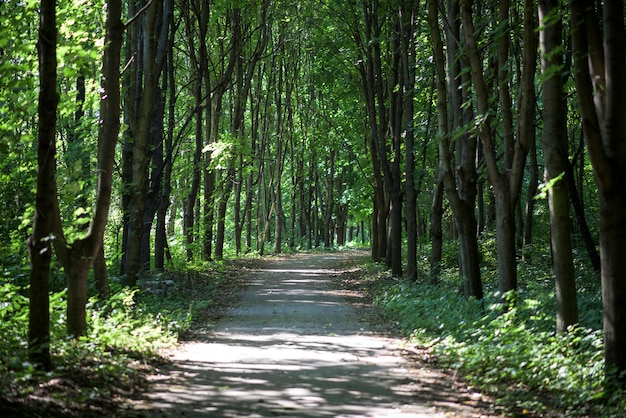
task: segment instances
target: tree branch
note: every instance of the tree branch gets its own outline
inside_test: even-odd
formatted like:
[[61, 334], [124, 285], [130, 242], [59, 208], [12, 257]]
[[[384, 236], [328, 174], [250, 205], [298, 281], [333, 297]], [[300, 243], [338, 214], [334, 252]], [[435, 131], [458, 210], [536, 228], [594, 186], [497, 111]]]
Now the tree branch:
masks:
[[154, 0], [149, 0], [138, 12], [125, 23], [124, 24], [124, 29], [128, 28], [131, 25], [151, 6]]

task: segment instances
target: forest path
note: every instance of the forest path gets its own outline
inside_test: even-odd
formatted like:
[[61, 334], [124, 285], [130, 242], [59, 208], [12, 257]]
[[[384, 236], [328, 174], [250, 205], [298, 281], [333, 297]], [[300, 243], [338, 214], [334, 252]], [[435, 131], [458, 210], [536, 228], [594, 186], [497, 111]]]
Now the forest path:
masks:
[[382, 336], [372, 330], [362, 316], [362, 312], [348, 303], [332, 283], [332, 277], [342, 272], [341, 267], [355, 252], [310, 254], [273, 260], [260, 269], [250, 271], [249, 287], [242, 293], [239, 305], [229, 310], [206, 341], [187, 342], [171, 355], [172, 363], [164, 366], [160, 380], [136, 407], [149, 417], [410, 417], [481, 416], [469, 404], [471, 396], [452, 393], [453, 388], [439, 378], [438, 372], [413, 367], [401, 354], [402, 340]]

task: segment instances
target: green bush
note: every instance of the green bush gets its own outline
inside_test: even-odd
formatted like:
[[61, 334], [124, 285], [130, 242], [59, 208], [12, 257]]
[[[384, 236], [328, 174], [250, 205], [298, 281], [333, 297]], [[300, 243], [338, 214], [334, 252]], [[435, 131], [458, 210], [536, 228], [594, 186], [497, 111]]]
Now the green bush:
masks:
[[[430, 350], [443, 366], [460, 371], [469, 384], [495, 395], [499, 403], [513, 411], [532, 411], [542, 414], [558, 412], [566, 416], [619, 416], [626, 407], [626, 401], [623, 390], [616, 389], [604, 380], [603, 339], [598, 313], [601, 309], [598, 286], [590, 284], [579, 293], [579, 305], [584, 309], [580, 325], [561, 335], [555, 333], [555, 305], [551, 278], [525, 264], [520, 267], [521, 275], [520, 291], [513, 297], [507, 294], [510, 305], [502, 304], [503, 296], [495, 292], [489, 292], [483, 301], [468, 300], [458, 292], [460, 279], [444, 274], [440, 285], [400, 281], [379, 289], [375, 301], [392, 320], [417, 344]], [[587, 310], [597, 313], [587, 315]]]
[[[107, 300], [101, 303], [93, 297], [88, 305], [90, 331], [85, 340], [100, 344], [104, 349], [115, 349], [125, 351], [154, 353], [161, 349], [175, 344], [177, 337], [178, 321], [168, 321], [165, 316], [159, 314], [154, 315], [135, 302], [137, 289], [123, 289], [118, 293], [114, 294]], [[187, 322], [190, 318], [185, 318], [182, 322]], [[188, 326], [183, 324], [182, 328]]]
[[[41, 409], [49, 411], [92, 403], [114, 402], [114, 395], [118, 390], [128, 394], [135, 389], [146, 373], [145, 364], [158, 359], [158, 350], [174, 345], [177, 340], [177, 333], [166, 312], [160, 315], [153, 315], [136, 302], [136, 290], [122, 290], [114, 294], [106, 301], [91, 299], [87, 307], [88, 334], [77, 341], [66, 336], [66, 291], [50, 293], [50, 329], [51, 337], [50, 350], [55, 368], [49, 372], [38, 369], [28, 361], [28, 299], [25, 295], [27, 288], [7, 283], [0, 286], [0, 398], [0, 406], [5, 399], [24, 402], [35, 411]], [[46, 390], [46, 396], [25, 400], [36, 390]]]

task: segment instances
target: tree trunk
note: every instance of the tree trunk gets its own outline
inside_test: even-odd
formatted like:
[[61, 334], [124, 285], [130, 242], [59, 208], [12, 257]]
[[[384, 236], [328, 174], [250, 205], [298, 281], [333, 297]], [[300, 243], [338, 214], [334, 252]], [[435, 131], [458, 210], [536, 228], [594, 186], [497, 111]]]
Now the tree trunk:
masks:
[[507, 71], [510, 39], [509, 0], [500, 0], [498, 6], [500, 23], [503, 29], [498, 39], [497, 53], [499, 102], [503, 116], [503, 138], [504, 166], [501, 172], [497, 160], [495, 144], [495, 136], [492, 130], [492, 118], [493, 110], [490, 106], [489, 94], [483, 71], [483, 62], [480, 55], [474, 26], [471, 0], [461, 0], [461, 13], [467, 47], [467, 53], [480, 123], [478, 127], [478, 134], [480, 138], [488, 176], [494, 191], [496, 218], [496, 237], [498, 249], [498, 280], [500, 292], [504, 294], [517, 288], [515, 232], [515, 208], [519, 199], [525, 163], [530, 143], [534, 138], [534, 78], [537, 53], [536, 26], [534, 17], [537, 13], [532, 0], [524, 0], [524, 40], [518, 116], [518, 137], [516, 142], [512, 130], [512, 107], [509, 89], [510, 78]]
[[96, 290], [98, 295], [99, 299], [104, 300], [109, 298], [110, 294], [110, 289], [107, 270], [104, 248], [105, 247], [101, 244], [99, 249], [94, 260], [93, 267], [95, 283]]
[[359, 70], [363, 85], [364, 98], [368, 123], [368, 145], [373, 169], [374, 187], [373, 219], [372, 228], [373, 232], [372, 257], [374, 261], [380, 261], [387, 257], [387, 218], [389, 211], [389, 205], [385, 193], [385, 182], [383, 172], [383, 162], [386, 158], [386, 144], [388, 125], [387, 95], [384, 83], [384, 77], [381, 60], [381, 34], [379, 8], [378, 0], [363, 2], [363, 12], [365, 19], [365, 37], [363, 41], [360, 34], [354, 34], [358, 43], [364, 42], [361, 46], [365, 51], [365, 59], [359, 63]]
[[164, 270], [167, 247], [168, 227], [166, 223], [166, 219], [172, 191], [171, 178], [173, 168], [174, 150], [173, 142], [174, 138], [176, 91], [175, 86], [173, 56], [172, 57], [173, 45], [173, 37], [174, 25], [171, 26], [172, 33], [170, 37], [170, 45], [167, 58], [167, 70], [165, 73], [164, 85], [168, 95], [167, 124], [167, 130], [165, 140], [165, 148], [166, 160], [164, 163], [164, 168], [162, 184], [162, 189], [160, 193], [160, 200], [157, 212], [157, 224], [155, 234], [155, 269]]
[[332, 235], [332, 218], [334, 210], [334, 197], [333, 195], [335, 171], [335, 151], [331, 149], [326, 170], [326, 182], [325, 180], [326, 188], [325, 204], [324, 217], [324, 246], [327, 248], [331, 247]]
[[235, 173], [234, 167], [232, 161], [231, 164], [227, 170], [225, 178], [222, 181], [221, 194], [218, 200], [217, 209], [217, 225], [215, 247], [215, 257], [218, 261], [223, 259], [223, 255], [225, 240], [225, 227], [227, 204], [232, 192]]
[[[456, 227], [459, 234], [459, 244], [460, 274], [465, 284], [465, 292], [467, 297], [483, 298], [482, 282], [480, 272], [477, 236], [477, 224], [474, 211], [477, 191], [476, 187], [477, 175], [475, 163], [477, 143], [476, 139], [463, 132], [452, 145], [448, 127], [450, 123], [452, 129], [460, 131], [470, 122], [471, 116], [464, 111], [462, 105], [464, 88], [461, 82], [461, 66], [457, 56], [459, 48], [458, 42], [460, 38], [459, 9], [455, 2], [448, 2], [448, 19], [450, 24], [446, 33], [448, 60], [447, 75], [442, 41], [438, 26], [437, 1], [429, 1], [428, 15], [436, 67], [438, 121], [440, 174], [446, 194], [451, 205]], [[450, 117], [448, 111], [448, 95], [450, 104]], [[452, 169], [453, 164], [457, 166], [455, 174]], [[449, 88], [445, 85], [448, 79]]]
[[[194, 72], [194, 92], [195, 106], [194, 143], [191, 163], [192, 168], [190, 189], [183, 206], [183, 235], [185, 236], [187, 261], [192, 261], [194, 254], [194, 249], [193, 245], [196, 240], [195, 232], [197, 220], [195, 215], [202, 181], [203, 166], [202, 153], [203, 146], [204, 122], [202, 110], [208, 106], [206, 97], [203, 96], [208, 93], [205, 89], [205, 80], [208, 64], [207, 51], [203, 46], [207, 35], [209, 19], [210, 18], [208, 4], [195, 0], [193, 7], [184, 9], [185, 28], [190, 54], [191, 67]], [[195, 42], [196, 36], [195, 31], [197, 26], [199, 34], [199, 46]]]
[[[195, 222], [195, 209], [198, 203], [198, 197], [202, 175], [202, 165], [203, 131], [202, 127], [203, 121], [202, 116], [202, 112], [197, 112], [195, 124], [195, 133], [194, 150], [192, 160], [192, 177], [190, 190], [185, 202], [183, 220], [183, 233], [186, 238], [186, 253], [187, 261], [193, 260], [193, 244], [195, 240], [194, 230]], [[199, 80], [196, 89], [195, 103], [199, 109], [202, 105], [203, 101], [202, 94], [202, 84]]]
[[624, 3], [619, 0], [608, 0], [603, 4], [604, 18], [600, 21], [591, 2], [582, 0], [570, 0], [575, 82], [584, 132], [598, 188], [600, 211], [600, 249], [604, 326], [605, 364], [607, 377], [614, 377], [626, 382], [626, 306], [623, 302], [626, 298], [626, 265], [623, 261], [623, 243], [626, 232], [626, 145], [626, 79], [625, 75], [626, 61], [623, 51], [626, 46], [624, 30]]
[[28, 240], [28, 245], [30, 256], [30, 286], [28, 344], [30, 361], [47, 371], [52, 368], [49, 345], [50, 339], [49, 288], [49, 279], [52, 251], [54, 213], [58, 204], [57, 189], [55, 177], [56, 169], [56, 121], [59, 96], [57, 89], [57, 53], [56, 0], [41, 0], [38, 47], [39, 65], [38, 131], [37, 150], [37, 186], [35, 200], [35, 215], [32, 233]]
[[564, 333], [570, 325], [578, 323], [578, 310], [572, 249], [568, 191], [567, 182], [563, 176], [567, 169], [568, 161], [568, 152], [565, 96], [560, 72], [554, 70], [563, 67], [562, 54], [556, 53], [557, 49], [562, 47], [561, 35], [562, 27], [560, 19], [553, 20], [552, 16], [558, 15], [558, 0], [538, 0], [541, 44], [541, 56], [543, 79], [543, 130], [542, 143], [544, 154], [546, 183], [551, 185], [548, 191], [548, 200], [550, 213], [551, 241], [553, 267], [556, 279], [557, 323], [557, 333]]
[[437, 284], [440, 278], [442, 255], [443, 239], [442, 228], [443, 206], [443, 200], [444, 188], [442, 176], [439, 173], [435, 186], [433, 194], [433, 198], [430, 211], [430, 238], [431, 242], [430, 263], [430, 280], [431, 284]]
[[498, 288], [502, 295], [517, 289], [517, 281], [515, 233], [515, 217], [514, 208], [511, 204], [511, 200], [506, 176], [499, 175], [495, 180], [494, 186], [496, 219], [496, 238], [498, 270]]
[[[138, 48], [134, 51], [138, 57], [135, 61], [134, 72], [129, 72], [134, 78], [132, 88], [127, 91], [127, 103], [132, 104], [125, 107], [130, 124], [132, 157], [132, 182], [126, 186], [130, 189], [130, 200], [128, 208], [128, 239], [125, 250], [126, 256], [126, 271], [125, 286], [135, 286], [141, 266], [142, 242], [144, 232], [144, 216], [147, 205], [147, 196], [149, 177], [149, 165], [151, 158], [151, 129], [153, 121], [153, 115], [156, 109], [158, 80], [164, 66], [156, 59], [160, 48], [165, 48], [166, 42], [159, 38], [163, 13], [163, 0], [159, 0], [151, 3], [144, 13], [132, 27], [128, 42], [135, 41]], [[129, 11], [132, 17], [136, 11], [132, 7]], [[147, 38], [147, 42], [138, 42], [143, 37]]]
[[68, 281], [67, 312], [67, 333], [75, 338], [86, 334], [87, 276], [97, 254], [101, 247], [110, 205], [113, 182], [114, 157], [120, 128], [120, 55], [124, 26], [121, 21], [121, 0], [108, 0], [107, 7], [105, 46], [103, 61], [103, 78], [98, 139], [98, 175], [96, 199], [92, 220], [86, 236], [71, 243], [65, 240], [57, 203], [54, 215], [54, 232], [59, 238], [55, 240], [55, 251], [66, 273]]
[[530, 255], [526, 248], [532, 244], [533, 221], [534, 217], [535, 200], [538, 187], [538, 164], [537, 157], [536, 142], [532, 141], [530, 150], [529, 151], [529, 168], [530, 172], [529, 181], [526, 197], [526, 202], [524, 214], [523, 247], [523, 259], [530, 260]]
[[234, 187], [234, 198], [233, 217], [235, 241], [235, 246], [236, 256], [240, 256], [242, 249], [242, 238], [243, 226], [245, 219], [245, 211], [242, 212], [241, 197], [244, 180], [243, 174], [244, 166], [244, 159], [242, 153], [238, 157], [238, 166], [236, 170], [236, 176]]
[[406, 8], [401, 10], [400, 22], [402, 54], [401, 62], [403, 83], [406, 90], [403, 95], [403, 101], [405, 149], [406, 156], [405, 161], [406, 180], [405, 187], [405, 195], [406, 199], [405, 210], [407, 237], [407, 270], [405, 275], [408, 280], [415, 281], [417, 277], [417, 199], [416, 182], [414, 174], [415, 168], [415, 139], [413, 122], [414, 108], [415, 64], [415, 16], [419, 2], [415, 1]]
[[151, 266], [151, 236], [156, 214], [162, 202], [163, 184], [163, 177], [169, 158], [166, 161], [164, 150], [164, 127], [163, 120], [165, 116], [165, 90], [157, 87], [155, 106], [150, 130], [151, 166], [151, 170], [149, 184], [146, 195], [146, 205], [143, 217], [143, 228], [142, 241], [140, 253], [140, 270], [149, 270]]

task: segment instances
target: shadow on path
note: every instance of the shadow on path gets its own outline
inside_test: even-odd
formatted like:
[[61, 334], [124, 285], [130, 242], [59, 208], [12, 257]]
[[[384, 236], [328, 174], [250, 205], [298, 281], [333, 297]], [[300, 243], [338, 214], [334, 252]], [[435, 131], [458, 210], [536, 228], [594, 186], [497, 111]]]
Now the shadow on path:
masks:
[[266, 417], [279, 416], [302, 417], [419, 417], [476, 416], [469, 406], [450, 400], [450, 390], [437, 383], [435, 375], [425, 381], [416, 380], [400, 353], [399, 341], [374, 335], [357, 313], [331, 286], [330, 279], [345, 256], [340, 253], [315, 255], [276, 261], [267, 268], [252, 272], [251, 284], [242, 295], [240, 305], [230, 310], [207, 342], [188, 342], [172, 355], [173, 363], [164, 367], [154, 388], [137, 407], [150, 417]]

